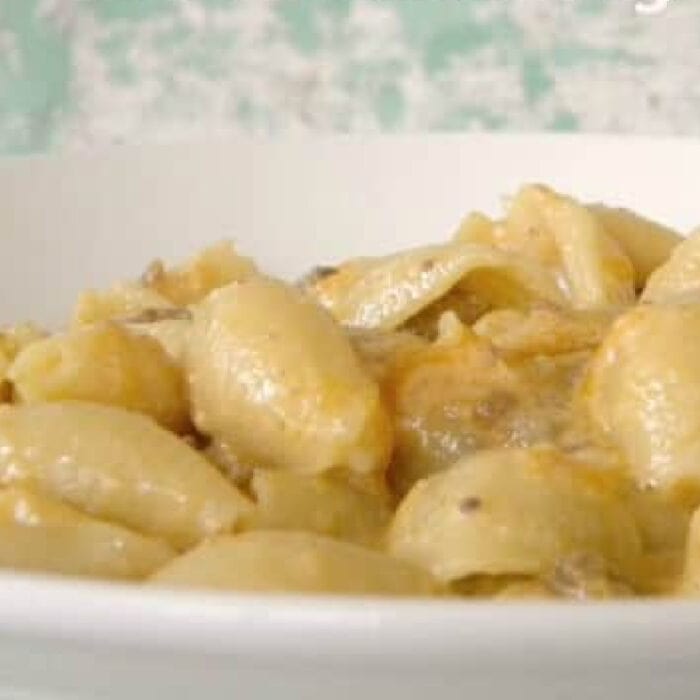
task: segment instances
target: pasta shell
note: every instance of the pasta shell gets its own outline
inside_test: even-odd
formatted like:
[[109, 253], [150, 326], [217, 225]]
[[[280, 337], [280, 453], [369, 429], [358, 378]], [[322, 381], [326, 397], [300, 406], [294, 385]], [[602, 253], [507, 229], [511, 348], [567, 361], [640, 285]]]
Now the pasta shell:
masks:
[[17, 525], [0, 525], [0, 568], [84, 577], [112, 579], [142, 579], [161, 567], [173, 557], [173, 552], [166, 544], [109, 524], [96, 522], [69, 526], [46, 526], [28, 527]]
[[683, 241], [683, 237], [672, 229], [626, 209], [609, 207], [601, 204], [595, 204], [588, 207], [603, 225], [606, 231], [620, 246], [632, 263], [635, 271], [635, 285], [637, 289], [643, 288], [650, 275], [668, 260], [674, 249]]
[[551, 599], [557, 597], [544, 583], [535, 577], [525, 576], [507, 575], [503, 576], [473, 576], [453, 583], [450, 588], [457, 595], [471, 598], [484, 599], [510, 600], [515, 599]]
[[643, 550], [638, 579], [636, 587], [639, 592], [656, 595], [673, 593], [681, 581], [684, 567], [686, 545], [693, 509], [671, 498], [666, 494], [655, 491], [634, 489], [627, 500], [628, 506], [637, 523], [642, 542]]
[[593, 421], [624, 454], [639, 485], [667, 490], [685, 485], [697, 489], [700, 499], [700, 361], [697, 350], [700, 345], [700, 304], [676, 306], [641, 306], [631, 311], [617, 321], [596, 354], [584, 383], [582, 395]]
[[158, 342], [172, 360], [180, 367], [184, 368], [185, 362], [188, 337], [192, 325], [189, 319], [176, 319], [148, 322], [124, 322], [123, 325], [132, 333], [152, 338]]
[[167, 270], [159, 260], [152, 263], [142, 277], [143, 284], [177, 306], [188, 306], [200, 302], [212, 291], [226, 285], [246, 279], [257, 272], [255, 265], [250, 259], [241, 256], [236, 252], [232, 242], [223, 241], [203, 250], [191, 260], [178, 267]]
[[7, 374], [14, 386], [16, 396], [24, 403], [35, 403], [66, 400], [80, 400], [117, 406], [149, 415], [162, 425], [177, 432], [183, 432], [189, 424], [189, 409], [186, 393], [186, 385], [182, 370], [171, 360], [158, 342], [148, 337], [133, 334], [111, 321], [79, 328], [34, 343], [20, 353]]
[[597, 557], [583, 556], [574, 556], [562, 560], [553, 571], [542, 578], [527, 576], [504, 575], [496, 576], [473, 576], [452, 585], [452, 589], [459, 595], [495, 599], [499, 602], [516, 599], [551, 599], [604, 600], [632, 596], [632, 590], [627, 586], [609, 578], [604, 565]]
[[524, 383], [515, 371], [508, 366], [489, 345], [460, 324], [451, 330], [443, 322], [443, 333], [433, 345], [415, 351], [402, 359], [384, 379], [384, 393], [394, 419], [395, 447], [389, 474], [391, 483], [396, 493], [405, 494], [416, 481], [448, 467], [460, 458], [479, 450], [508, 446], [529, 446], [550, 439], [551, 405], [540, 411], [535, 399], [543, 386]]
[[488, 217], [479, 212], [471, 212], [461, 222], [457, 231], [454, 235], [453, 240], [464, 243], [477, 244], [491, 246], [495, 246], [496, 230], [498, 225]]
[[608, 233], [596, 215], [570, 197], [565, 197], [542, 185], [530, 185], [522, 188], [513, 200], [499, 246], [526, 256], [532, 256], [545, 266], [560, 270], [562, 283], [566, 288], [572, 304], [579, 309], [594, 309], [631, 304], [634, 300], [634, 267], [619, 245]]
[[23, 349], [45, 337], [45, 333], [31, 323], [26, 323], [6, 328], [0, 331], [0, 403], [10, 401], [12, 397], [12, 390], [8, 375], [11, 366], [14, 360]]
[[441, 589], [425, 571], [378, 552], [355, 545], [308, 533], [257, 531], [235, 536], [224, 536], [208, 542], [174, 560], [152, 578], [153, 582], [160, 585], [256, 592], [353, 594], [407, 596], [434, 595]]
[[11, 386], [7, 378], [7, 374], [11, 365], [11, 361], [0, 347], [0, 403], [11, 401]]
[[256, 470], [249, 487], [257, 504], [249, 525], [257, 529], [306, 531], [368, 545], [376, 545], [389, 522], [391, 513], [387, 504], [382, 498], [362, 492], [327, 476], [309, 477], [282, 470]]
[[31, 323], [26, 323], [4, 328], [0, 332], [0, 353], [10, 362], [14, 360], [24, 349], [46, 337], [47, 333]]
[[134, 579], [142, 578], [164, 565], [176, 552], [162, 541], [143, 536], [116, 525], [98, 521], [60, 502], [19, 487], [0, 489], [0, 567], [70, 575]]
[[123, 319], [139, 315], [146, 311], [155, 310], [167, 311], [174, 308], [173, 304], [158, 293], [139, 284], [129, 282], [118, 284], [105, 292], [87, 291], [80, 296], [73, 314], [73, 325], [82, 325], [117, 319]]
[[641, 549], [635, 524], [616, 492], [618, 486], [615, 480], [580, 463], [573, 463], [557, 450], [543, 449], [486, 451], [465, 459], [450, 469], [418, 483], [400, 504], [389, 532], [389, 552], [430, 570], [438, 580], [451, 581], [474, 575], [541, 575], [552, 570], [563, 558], [576, 554], [600, 555], [616, 574], [631, 575]]
[[595, 349], [601, 342], [615, 318], [615, 314], [607, 311], [597, 312], [586, 312], [548, 308], [521, 311], [508, 309], [495, 311], [479, 319], [472, 328], [477, 335], [486, 339], [501, 353], [510, 359], [531, 356], [540, 354], [553, 355]]
[[386, 465], [391, 441], [388, 419], [377, 387], [354, 352], [347, 337], [331, 317], [298, 289], [268, 278], [258, 277], [213, 293], [197, 310], [189, 339], [188, 368], [195, 423], [201, 431], [228, 444], [243, 462], [287, 468], [310, 475], [341, 467], [359, 474], [382, 474]]
[[354, 349], [358, 355], [363, 365], [375, 380], [381, 383], [402, 361], [405, 357], [409, 356], [414, 352], [429, 346], [426, 340], [408, 331], [384, 331], [356, 329], [349, 329], [348, 334]]
[[96, 521], [83, 513], [59, 501], [21, 487], [15, 486], [0, 489], [0, 524], [6, 525], [10, 524], [28, 526], [66, 526], [83, 524]]
[[685, 556], [683, 575], [679, 591], [682, 595], [696, 598], [700, 597], [700, 510], [697, 510], [694, 514], [690, 523]]
[[633, 593], [632, 587], [610, 576], [608, 565], [601, 556], [586, 552], [573, 554], [558, 561], [555, 567], [545, 577], [546, 586], [559, 597], [570, 598], [577, 600], [599, 600], [631, 597]]
[[147, 534], [164, 537], [177, 547], [189, 546], [204, 537], [235, 528], [250, 509], [249, 501], [201, 455], [147, 417], [112, 407], [77, 401], [0, 408], [0, 485], [24, 485], [61, 500], [97, 517], [117, 522]]
[[471, 276], [478, 276], [472, 287], [493, 299], [493, 303], [526, 303], [534, 299], [563, 304], [564, 298], [550, 274], [534, 265], [487, 246], [459, 242], [430, 246], [396, 254], [388, 257], [350, 261], [339, 268], [335, 274], [327, 275], [308, 288], [308, 292], [333, 314], [339, 322], [354, 327], [392, 330], [418, 314], [446, 294], [459, 283]]
[[690, 298], [694, 296], [700, 298], [700, 230], [675, 248], [666, 263], [661, 266], [651, 274], [641, 298], [643, 302], [652, 303], [661, 303]]

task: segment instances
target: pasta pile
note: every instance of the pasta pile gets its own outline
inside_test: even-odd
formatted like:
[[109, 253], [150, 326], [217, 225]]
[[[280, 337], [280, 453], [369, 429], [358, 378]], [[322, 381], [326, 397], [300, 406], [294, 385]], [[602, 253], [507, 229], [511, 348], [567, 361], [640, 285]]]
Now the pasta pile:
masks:
[[212, 246], [178, 268], [154, 261], [140, 279], [82, 295], [66, 328], [50, 335], [29, 324], [4, 330], [0, 341], [0, 567], [180, 587], [241, 591], [450, 597], [608, 599], [617, 597], [700, 594], [700, 233], [689, 238], [625, 210], [581, 203], [541, 185], [526, 185], [509, 201], [501, 221], [471, 213], [449, 241], [383, 257], [351, 260], [337, 266], [317, 268], [294, 284], [269, 277], [227, 243]]

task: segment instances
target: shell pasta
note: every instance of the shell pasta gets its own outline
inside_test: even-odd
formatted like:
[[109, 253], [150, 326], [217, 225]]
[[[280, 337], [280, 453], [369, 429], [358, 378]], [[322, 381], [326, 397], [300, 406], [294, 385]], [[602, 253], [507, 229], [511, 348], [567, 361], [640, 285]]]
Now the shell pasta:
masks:
[[65, 326], [49, 333], [29, 324], [0, 331], [0, 568], [124, 581], [138, 585], [248, 592], [465, 598], [571, 600], [700, 595], [700, 232], [690, 238], [634, 212], [575, 199], [539, 184], [527, 184], [512, 196], [500, 218], [473, 211], [455, 230], [419, 248], [321, 265], [297, 281], [275, 279], [225, 241], [180, 264], [152, 261], [141, 275], [83, 292]]

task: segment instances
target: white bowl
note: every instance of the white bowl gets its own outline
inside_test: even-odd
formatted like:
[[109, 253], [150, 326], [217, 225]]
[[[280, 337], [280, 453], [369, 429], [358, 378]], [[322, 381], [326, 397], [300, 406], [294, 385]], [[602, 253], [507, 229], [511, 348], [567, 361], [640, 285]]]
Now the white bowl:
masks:
[[[485, 136], [382, 137], [265, 142], [253, 140], [115, 150], [95, 155], [0, 161], [0, 319], [59, 322], [80, 290], [137, 273], [151, 257], [179, 258], [210, 241], [230, 236], [271, 271], [292, 277], [315, 263], [446, 238], [469, 208], [495, 210], [499, 199], [525, 181], [543, 181], [585, 198], [630, 206], [687, 231], [700, 220], [700, 141], [599, 137]], [[660, 602], [581, 604], [435, 602], [337, 598], [263, 597], [172, 592], [8, 574], [0, 574], [0, 698], [55, 699], [110, 698], [254, 698], [404, 700], [411, 698], [565, 699], [697, 699], [700, 695], [700, 603]]]

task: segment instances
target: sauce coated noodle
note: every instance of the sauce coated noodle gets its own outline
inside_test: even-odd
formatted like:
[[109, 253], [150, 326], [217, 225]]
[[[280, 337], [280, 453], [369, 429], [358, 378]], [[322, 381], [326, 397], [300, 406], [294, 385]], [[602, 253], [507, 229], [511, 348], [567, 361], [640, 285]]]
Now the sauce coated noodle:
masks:
[[173, 268], [153, 261], [140, 277], [82, 295], [66, 328], [49, 335], [27, 324], [0, 333], [0, 567], [56, 574], [130, 580], [136, 584], [245, 591], [509, 599], [592, 599], [660, 595], [697, 596], [700, 586], [700, 267], [696, 263], [700, 234], [685, 241], [675, 231], [631, 212], [577, 201], [541, 185], [526, 185], [513, 197], [500, 220], [471, 213], [452, 238], [380, 258], [366, 258], [318, 267], [295, 284], [271, 278], [224, 241]]

